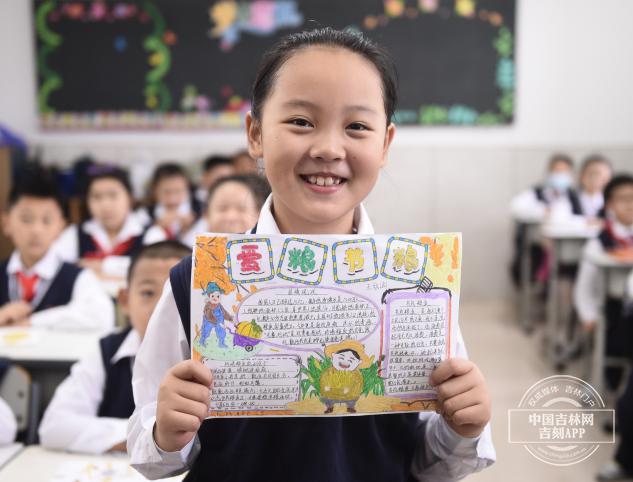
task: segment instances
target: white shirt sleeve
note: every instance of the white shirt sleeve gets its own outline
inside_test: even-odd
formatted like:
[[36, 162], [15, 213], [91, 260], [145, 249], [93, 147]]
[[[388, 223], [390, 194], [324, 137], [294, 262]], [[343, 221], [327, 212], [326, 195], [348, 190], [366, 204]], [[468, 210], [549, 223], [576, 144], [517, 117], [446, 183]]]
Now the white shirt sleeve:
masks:
[[5, 401], [0, 397], [0, 446], [12, 443], [15, 439], [17, 428], [17, 421], [11, 409]]
[[545, 203], [539, 201], [533, 189], [531, 189], [523, 192], [513, 198], [511, 204], [511, 211], [513, 218], [519, 221], [542, 221], [546, 216], [547, 207]]
[[574, 287], [573, 298], [575, 308], [582, 323], [587, 323], [596, 322], [601, 315], [601, 308], [604, 300], [606, 287], [601, 269], [588, 260], [588, 255], [592, 252], [600, 252], [603, 250], [598, 239], [592, 239], [585, 244], [584, 252]]
[[180, 474], [187, 471], [201, 450], [197, 436], [179, 452], [165, 452], [156, 445], [153, 436], [153, 429], [156, 417], [156, 405], [158, 388], [167, 371], [180, 362], [190, 357], [190, 350], [173, 295], [169, 279], [165, 285], [162, 295], [151, 317], [142, 343], [135, 360], [132, 383], [135, 403], [135, 410], [129, 422], [127, 444], [131, 465], [148, 479], [156, 479]]
[[115, 445], [126, 440], [127, 419], [104, 417], [97, 417], [105, 386], [105, 374], [100, 347], [96, 346], [87, 357], [72, 366], [71, 373], [58, 387], [45, 413], [39, 428], [40, 443], [46, 448], [93, 454], [102, 454]]
[[[496, 454], [492, 441], [490, 424], [486, 425], [481, 435], [475, 438], [465, 438], [453, 431], [439, 414], [432, 412], [421, 412], [419, 417], [423, 424], [422, 430], [423, 438], [417, 448], [412, 465], [412, 473], [420, 481], [446, 482], [460, 479], [470, 474], [481, 470], [491, 465], [496, 459]], [[455, 356], [468, 359], [468, 357], [461, 331], [458, 326]]]
[[113, 328], [115, 319], [115, 312], [113, 302], [105, 292], [95, 274], [84, 268], [79, 274], [74, 284], [70, 302], [65, 305], [48, 309], [35, 313], [31, 317], [31, 322], [33, 326], [64, 330], [86, 330], [107, 331]]
[[59, 258], [60, 259], [66, 262], [74, 264], [78, 261], [79, 257], [78, 226], [73, 224], [67, 227], [56, 240], [53, 245], [53, 249]]

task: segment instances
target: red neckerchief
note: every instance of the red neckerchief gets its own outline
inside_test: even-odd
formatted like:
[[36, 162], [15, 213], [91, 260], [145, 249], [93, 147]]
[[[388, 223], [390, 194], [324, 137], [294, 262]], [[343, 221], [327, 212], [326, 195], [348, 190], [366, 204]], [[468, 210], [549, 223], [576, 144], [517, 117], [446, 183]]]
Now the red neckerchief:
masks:
[[124, 256], [128, 254], [136, 238], [137, 237], [132, 237], [125, 241], [118, 244], [110, 251], [106, 251], [98, 242], [93, 235], [92, 240], [97, 249], [96, 251], [85, 253], [84, 257], [91, 259], [102, 259], [108, 256]]
[[629, 247], [633, 247], [633, 235], [629, 235], [628, 237], [623, 238], [616, 235], [613, 228], [613, 223], [610, 219], [606, 224], [606, 229], [610, 237], [621, 247], [625, 248]]
[[36, 286], [40, 278], [37, 274], [35, 274], [28, 276], [20, 271], [21, 272], [17, 272], [17, 278], [21, 286], [22, 290], [22, 298], [25, 302], [30, 303], [35, 296], [36, 292]]

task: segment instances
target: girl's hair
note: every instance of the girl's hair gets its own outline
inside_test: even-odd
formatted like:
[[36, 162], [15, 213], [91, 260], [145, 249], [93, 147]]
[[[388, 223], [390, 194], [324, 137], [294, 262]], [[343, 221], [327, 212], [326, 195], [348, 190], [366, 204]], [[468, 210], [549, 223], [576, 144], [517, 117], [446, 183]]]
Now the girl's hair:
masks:
[[234, 182], [239, 183], [247, 187], [252, 194], [256, 202], [257, 209], [260, 210], [271, 191], [270, 186], [267, 181], [263, 176], [255, 174], [247, 174], [245, 175], [234, 175], [223, 177], [215, 181], [210, 187], [208, 193], [207, 207], [218, 188], [224, 184], [230, 182]]
[[628, 186], [633, 187], [633, 176], [627, 173], [624, 173], [614, 176], [606, 186], [604, 190], [604, 199], [605, 203], [611, 201], [613, 197], [616, 190], [624, 186]]
[[388, 125], [395, 111], [397, 100], [397, 74], [394, 62], [388, 52], [358, 32], [347, 30], [337, 30], [327, 27], [288, 35], [265, 53], [260, 64], [252, 89], [252, 115], [255, 120], [261, 121], [263, 105], [271, 93], [279, 70], [290, 57], [298, 52], [312, 46], [322, 46], [345, 49], [358, 54], [373, 64], [378, 71], [382, 81], [383, 101]]
[[133, 191], [128, 173], [125, 169], [107, 164], [91, 164], [85, 171], [84, 182], [82, 192], [82, 200], [80, 212], [82, 222], [91, 218], [88, 206], [88, 198], [92, 185], [99, 180], [110, 179], [119, 182], [131, 198], [133, 205], [134, 199]]
[[194, 190], [194, 187], [188, 175], [183, 167], [177, 163], [173, 162], [165, 162], [157, 166], [154, 171], [151, 179], [147, 198], [150, 205], [156, 203], [155, 195], [154, 193], [157, 186], [162, 180], [173, 177], [181, 177], [186, 181], [191, 198]]
[[611, 172], [614, 170], [610, 162], [607, 158], [600, 154], [594, 153], [585, 158], [581, 166], [581, 177], [585, 173], [586, 169], [595, 164], [602, 164], [608, 167]]

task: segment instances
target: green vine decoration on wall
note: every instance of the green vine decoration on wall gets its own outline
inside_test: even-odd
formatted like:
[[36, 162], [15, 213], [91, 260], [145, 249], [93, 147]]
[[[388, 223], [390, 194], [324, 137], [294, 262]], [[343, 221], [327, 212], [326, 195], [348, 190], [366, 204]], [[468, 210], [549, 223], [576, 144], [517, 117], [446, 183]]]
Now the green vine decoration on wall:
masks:
[[62, 78], [54, 71], [49, 68], [46, 62], [46, 58], [62, 44], [62, 37], [48, 28], [47, 21], [48, 14], [56, 8], [55, 0], [48, 0], [40, 5], [36, 13], [36, 29], [37, 35], [43, 45], [38, 54], [37, 59], [38, 70], [43, 80], [38, 93], [38, 103], [40, 112], [45, 113], [55, 111], [48, 104], [49, 97], [53, 91], [60, 89], [63, 85]]

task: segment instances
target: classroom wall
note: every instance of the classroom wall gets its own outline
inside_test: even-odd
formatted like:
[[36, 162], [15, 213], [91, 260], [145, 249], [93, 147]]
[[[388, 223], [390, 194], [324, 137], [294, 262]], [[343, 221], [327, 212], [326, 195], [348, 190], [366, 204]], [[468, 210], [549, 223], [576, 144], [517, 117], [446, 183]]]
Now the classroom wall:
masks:
[[[508, 213], [508, 203], [513, 194], [538, 180], [551, 151], [566, 150], [578, 159], [592, 151], [600, 151], [612, 158], [617, 167], [633, 170], [633, 63], [629, 61], [633, 35], [629, 20], [633, 17], [633, 2], [626, 0], [518, 0], [517, 45], [517, 81], [516, 118], [513, 126], [488, 128], [400, 128], [388, 164], [375, 191], [366, 202], [378, 231], [462, 230], [464, 234], [464, 261], [463, 294], [466, 299], [507, 297], [511, 292], [506, 269], [511, 247], [511, 223]], [[49, 134], [38, 132], [36, 120], [33, 39], [30, 17], [31, 2], [26, 0], [0, 0], [0, 119], [38, 148], [46, 161], [67, 162], [84, 153], [91, 153], [101, 159], [133, 163], [135, 171], [141, 175], [160, 159], [175, 159], [195, 163], [208, 152], [231, 152], [243, 146], [243, 133], [239, 131], [218, 131], [190, 134], [165, 133]]]

